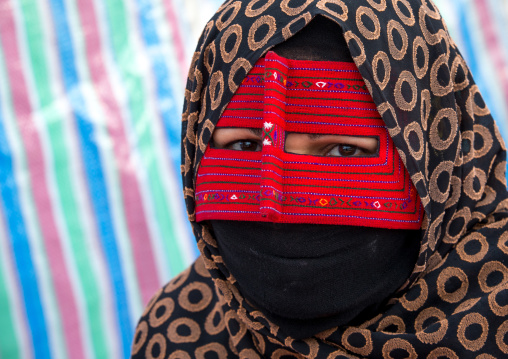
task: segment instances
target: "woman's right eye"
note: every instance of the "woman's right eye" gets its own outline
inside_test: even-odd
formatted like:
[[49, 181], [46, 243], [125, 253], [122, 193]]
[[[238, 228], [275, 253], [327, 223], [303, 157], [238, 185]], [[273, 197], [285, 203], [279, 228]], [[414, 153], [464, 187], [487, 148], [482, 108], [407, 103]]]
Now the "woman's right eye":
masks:
[[249, 151], [253, 152], [257, 151], [261, 151], [262, 146], [260, 145], [262, 144], [257, 141], [249, 140], [240, 140], [229, 143], [223, 148], [228, 149], [242, 151]]

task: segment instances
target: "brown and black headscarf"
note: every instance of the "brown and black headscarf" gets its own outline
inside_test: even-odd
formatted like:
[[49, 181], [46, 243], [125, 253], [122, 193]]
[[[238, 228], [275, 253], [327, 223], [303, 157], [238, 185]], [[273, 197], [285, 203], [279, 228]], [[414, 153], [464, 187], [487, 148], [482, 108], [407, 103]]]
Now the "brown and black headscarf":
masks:
[[[427, 0], [230, 0], [224, 3], [205, 28], [192, 61], [186, 92], [183, 116], [182, 170], [186, 205], [203, 259], [172, 282], [153, 299], [140, 323], [134, 345], [134, 354], [144, 355], [157, 346], [167, 354], [174, 353], [173, 348], [180, 348], [175, 358], [202, 357], [209, 351], [224, 356], [279, 358], [285, 356], [317, 358], [361, 357], [384, 358], [497, 358], [508, 355], [508, 197], [506, 188], [504, 143], [465, 62], [451, 38], [436, 7]], [[287, 336], [244, 300], [218, 251], [217, 244], [206, 225], [195, 221], [194, 189], [197, 170], [216, 123], [241, 82], [257, 60], [273, 47], [287, 40], [304, 27], [317, 15], [325, 16], [339, 25], [353, 59], [364, 79], [424, 205], [426, 216], [422, 228], [424, 233], [416, 266], [406, 284], [379, 315], [358, 326], [336, 327], [306, 340], [295, 340]], [[193, 288], [200, 288], [204, 302], [190, 303], [188, 297]], [[171, 311], [169, 315], [161, 314], [161, 300], [168, 300]], [[190, 338], [178, 332], [178, 320], [188, 327]], [[169, 298], [178, 289], [186, 293], [183, 300]], [[218, 294], [202, 287], [212, 279]], [[158, 327], [164, 328], [163, 334], [154, 339]]]

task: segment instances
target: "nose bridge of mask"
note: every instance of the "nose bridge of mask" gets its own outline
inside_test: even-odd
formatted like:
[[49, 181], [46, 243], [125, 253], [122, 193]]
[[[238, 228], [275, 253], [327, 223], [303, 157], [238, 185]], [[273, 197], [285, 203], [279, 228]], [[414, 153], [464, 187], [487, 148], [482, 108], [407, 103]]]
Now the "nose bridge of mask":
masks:
[[281, 200], [284, 195], [283, 191], [284, 175], [284, 163], [283, 158], [285, 145], [285, 141], [287, 94], [287, 84], [289, 72], [289, 65], [285, 59], [280, 57], [274, 57], [273, 53], [269, 53], [265, 60], [264, 113], [262, 133], [262, 156], [260, 190], [261, 194], [260, 212], [262, 217], [266, 218], [271, 221], [278, 221], [282, 213], [282, 205]]

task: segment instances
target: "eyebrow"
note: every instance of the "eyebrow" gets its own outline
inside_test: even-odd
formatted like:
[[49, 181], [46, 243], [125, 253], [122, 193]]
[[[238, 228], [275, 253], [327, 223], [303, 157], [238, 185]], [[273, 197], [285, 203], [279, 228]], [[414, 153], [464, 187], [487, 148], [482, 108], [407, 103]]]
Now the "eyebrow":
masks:
[[258, 128], [247, 128], [248, 130], [258, 137], [261, 137], [262, 135], [262, 129]]

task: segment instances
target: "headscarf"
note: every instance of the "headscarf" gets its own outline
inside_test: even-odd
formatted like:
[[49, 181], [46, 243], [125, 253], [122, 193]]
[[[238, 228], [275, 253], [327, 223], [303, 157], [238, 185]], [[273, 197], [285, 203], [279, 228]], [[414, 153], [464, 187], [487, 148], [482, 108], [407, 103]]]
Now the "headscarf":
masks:
[[[167, 337], [146, 336], [160, 324], [162, 290], [147, 307], [135, 338], [133, 353], [149, 353], [157, 344], [161, 350], [183, 343], [178, 354], [190, 353], [198, 357], [212, 350], [220, 356], [235, 354], [241, 357], [261, 357], [278, 358], [284, 355], [313, 358], [361, 357], [385, 358], [400, 357], [454, 358], [463, 357], [493, 358], [508, 354], [508, 269], [505, 264], [508, 252], [508, 203], [505, 174], [505, 145], [466, 64], [449, 34], [438, 10], [430, 0], [264, 0], [240, 1], [230, 0], [223, 4], [207, 25], [199, 41], [190, 70], [183, 116], [182, 172], [187, 209], [207, 272], [203, 268], [201, 261], [168, 285], [164, 291], [171, 294], [178, 288], [185, 292], [186, 300], [171, 303]], [[242, 297], [219, 252], [217, 244], [206, 223], [195, 223], [195, 180], [201, 159], [217, 122], [238, 86], [257, 60], [274, 46], [290, 38], [309, 23], [317, 15], [322, 15], [336, 22], [342, 29], [347, 45], [419, 194], [425, 210], [421, 248], [415, 268], [403, 287], [376, 316], [358, 325], [335, 327], [307, 339], [297, 340], [285, 335]], [[205, 278], [209, 273], [218, 292], [203, 305], [188, 303], [189, 292], [198, 286], [193, 280]], [[177, 321], [187, 323], [193, 338], [182, 339], [174, 333]]]

